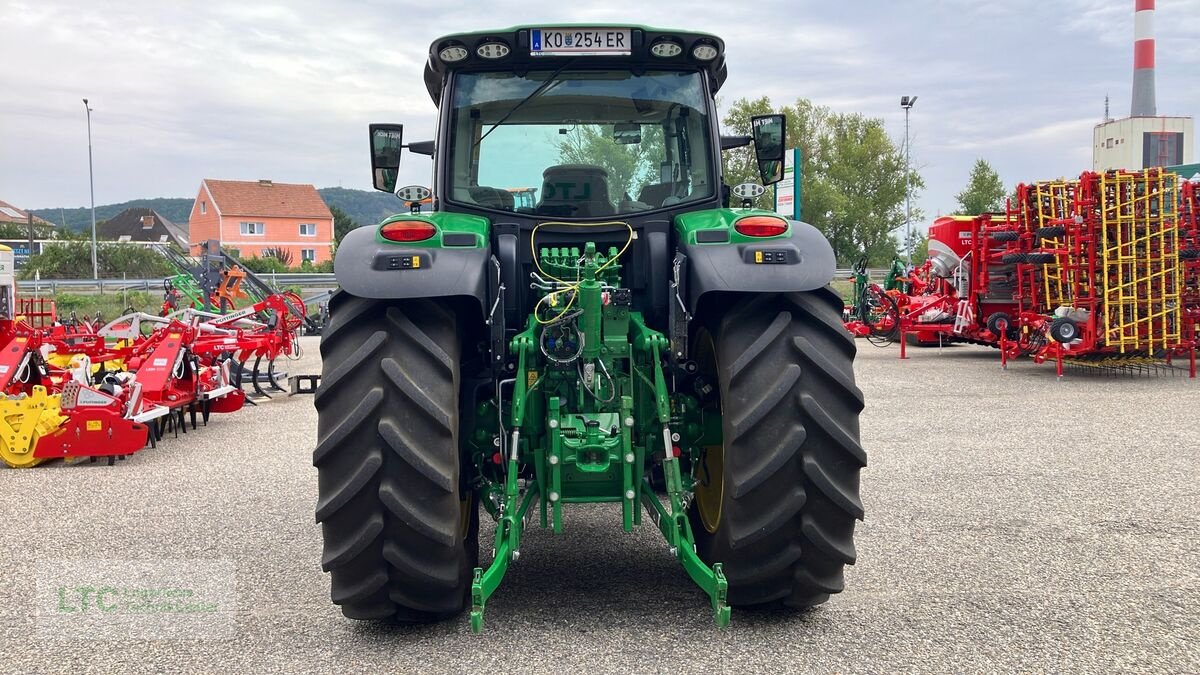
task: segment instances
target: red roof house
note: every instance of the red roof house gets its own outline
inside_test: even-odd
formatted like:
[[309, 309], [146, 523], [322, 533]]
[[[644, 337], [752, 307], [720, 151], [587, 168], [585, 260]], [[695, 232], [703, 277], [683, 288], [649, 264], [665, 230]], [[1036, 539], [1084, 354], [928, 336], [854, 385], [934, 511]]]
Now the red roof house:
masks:
[[319, 264], [331, 259], [334, 240], [333, 215], [313, 185], [276, 183], [270, 180], [240, 181], [203, 179], [189, 218], [189, 237], [192, 254], [199, 254], [201, 246], [209, 239], [219, 240], [224, 248], [236, 250], [242, 257], [265, 256], [268, 250], [281, 249], [291, 252], [294, 266], [306, 260]]

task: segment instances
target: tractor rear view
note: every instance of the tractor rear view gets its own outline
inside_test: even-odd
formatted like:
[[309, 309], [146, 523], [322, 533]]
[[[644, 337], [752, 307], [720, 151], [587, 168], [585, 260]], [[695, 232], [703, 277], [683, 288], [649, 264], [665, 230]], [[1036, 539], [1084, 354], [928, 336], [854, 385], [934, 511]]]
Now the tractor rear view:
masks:
[[[832, 248], [812, 226], [749, 207], [764, 190], [760, 184], [725, 185], [720, 153], [753, 144], [763, 184], [779, 181], [786, 142], [783, 116], [756, 117], [749, 137], [720, 135], [713, 99], [726, 77], [724, 44], [714, 35], [638, 27], [545, 26], [452, 35], [433, 42], [423, 81], [440, 112], [435, 139], [405, 144], [400, 125], [370, 126], [374, 187], [397, 194], [411, 210], [349, 234], [339, 248], [334, 268], [340, 285], [322, 338], [323, 376], [317, 395], [319, 497], [316, 514], [324, 535], [323, 567], [332, 576], [332, 599], [349, 618], [430, 623], [469, 611], [472, 629], [481, 631], [485, 606], [521, 553], [524, 528], [532, 522], [561, 533], [577, 503], [611, 503], [614, 526], [629, 532], [649, 519], [685, 572], [707, 595], [717, 624], [728, 623], [731, 607], [810, 607], [843, 590], [843, 567], [856, 561], [853, 531], [862, 514], [858, 474], [866, 463], [857, 421], [864, 402], [853, 377], [854, 342], [842, 327], [842, 300], [826, 286], [836, 270]], [[402, 149], [435, 157], [433, 187], [396, 185]], [[496, 522], [491, 557], [480, 559], [480, 514]]]

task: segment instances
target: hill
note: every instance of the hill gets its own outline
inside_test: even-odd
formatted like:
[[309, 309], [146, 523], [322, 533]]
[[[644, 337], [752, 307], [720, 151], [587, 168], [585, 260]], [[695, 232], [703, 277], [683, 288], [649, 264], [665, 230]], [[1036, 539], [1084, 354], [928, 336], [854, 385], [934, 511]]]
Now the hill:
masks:
[[[401, 202], [393, 195], [380, 192], [331, 187], [317, 190], [328, 205], [338, 207], [360, 225], [375, 224], [389, 216], [404, 210]], [[97, 222], [108, 219], [130, 207], [151, 208], [176, 223], [183, 224], [188, 221], [193, 203], [193, 198], [151, 198], [133, 200], [114, 204], [96, 205]], [[81, 231], [90, 228], [91, 212], [87, 207], [73, 208], [54, 208], [32, 209], [34, 214], [61, 227], [65, 216], [66, 225], [71, 229]]]
[[392, 215], [406, 211], [403, 203], [394, 195], [382, 192], [331, 187], [318, 190], [327, 205], [339, 208], [359, 225], [373, 225]]
[[[116, 204], [96, 205], [96, 218], [98, 222], [108, 219], [129, 208], [150, 208], [176, 223], [186, 223], [189, 217], [193, 202], [191, 198], [152, 198], [148, 199], [137, 199]], [[91, 210], [87, 206], [78, 208], [54, 208], [32, 209], [32, 213], [62, 228], [64, 215], [67, 227], [79, 231], [91, 228]]]

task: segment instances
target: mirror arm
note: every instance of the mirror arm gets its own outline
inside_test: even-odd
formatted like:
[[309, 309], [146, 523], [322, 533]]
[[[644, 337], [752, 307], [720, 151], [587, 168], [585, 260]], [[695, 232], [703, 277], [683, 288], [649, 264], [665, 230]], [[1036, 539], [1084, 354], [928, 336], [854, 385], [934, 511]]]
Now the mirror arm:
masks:
[[722, 135], [720, 138], [721, 146], [721, 150], [724, 151], [748, 146], [753, 140], [753, 136], [728, 136]]
[[432, 156], [435, 150], [435, 141], [420, 141], [418, 142], [411, 142], [402, 147], [408, 148], [410, 152], [421, 155]]

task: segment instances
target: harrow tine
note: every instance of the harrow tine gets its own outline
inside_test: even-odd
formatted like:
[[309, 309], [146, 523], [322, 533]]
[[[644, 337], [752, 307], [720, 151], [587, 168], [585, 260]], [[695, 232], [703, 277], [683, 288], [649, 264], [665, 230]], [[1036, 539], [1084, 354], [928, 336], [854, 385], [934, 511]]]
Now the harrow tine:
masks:
[[245, 366], [245, 362], [234, 357], [232, 357], [234, 368], [232, 369], [233, 375], [233, 383], [237, 388], [241, 389], [243, 385], [243, 377]]
[[194, 401], [189, 407], [190, 420], [192, 429], [195, 430], [197, 429], [197, 407]]
[[186, 436], [186, 429], [187, 431], [185, 416], [185, 412], [183, 408], [179, 408], [177, 412], [178, 412], [178, 421], [179, 427]]
[[252, 382], [255, 392], [259, 395], [266, 398], [270, 398], [272, 397], [263, 390], [259, 381], [261, 356], [257, 356], [252, 372]]
[[282, 392], [287, 391], [278, 384], [274, 371], [275, 358], [269, 359], [267, 373], [270, 387], [275, 390]]
[[210, 417], [211, 409], [211, 400], [205, 400], [202, 405], [202, 419], [205, 426], [207, 426]]

